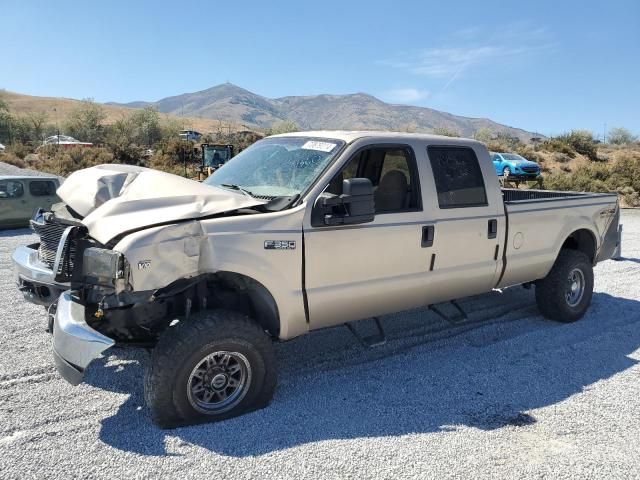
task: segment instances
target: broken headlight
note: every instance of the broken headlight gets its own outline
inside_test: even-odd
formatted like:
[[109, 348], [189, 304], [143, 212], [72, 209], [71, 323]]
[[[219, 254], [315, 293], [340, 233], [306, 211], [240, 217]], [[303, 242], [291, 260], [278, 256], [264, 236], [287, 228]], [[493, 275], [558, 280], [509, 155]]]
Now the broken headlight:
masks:
[[84, 250], [82, 269], [85, 281], [92, 284], [106, 286], [117, 286], [117, 280], [124, 279], [125, 275], [126, 262], [123, 254], [112, 250], [91, 247]]

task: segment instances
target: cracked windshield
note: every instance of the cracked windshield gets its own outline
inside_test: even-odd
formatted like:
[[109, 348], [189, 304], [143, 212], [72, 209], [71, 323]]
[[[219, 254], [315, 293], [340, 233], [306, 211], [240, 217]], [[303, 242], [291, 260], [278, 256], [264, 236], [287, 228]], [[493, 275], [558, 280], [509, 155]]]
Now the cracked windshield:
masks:
[[253, 196], [273, 198], [280, 196], [290, 196], [302, 193], [310, 186], [318, 175], [332, 161], [343, 142], [332, 139], [322, 139], [303, 137], [275, 137], [258, 142], [235, 157], [210, 176], [204, 183], [214, 186], [244, 191]]

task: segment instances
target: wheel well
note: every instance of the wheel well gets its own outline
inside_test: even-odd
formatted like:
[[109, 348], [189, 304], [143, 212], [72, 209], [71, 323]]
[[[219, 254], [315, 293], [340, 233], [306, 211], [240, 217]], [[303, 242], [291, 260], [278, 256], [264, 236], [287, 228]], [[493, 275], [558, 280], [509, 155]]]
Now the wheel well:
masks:
[[[233, 272], [217, 272], [217, 273], [205, 276], [208, 290], [216, 304], [220, 307], [245, 313], [261, 325], [270, 335], [277, 337], [280, 332], [280, 322], [277, 304], [268, 289], [261, 283], [250, 277]], [[214, 291], [221, 286], [223, 291]]]
[[277, 305], [273, 297], [264, 285], [250, 277], [233, 272], [218, 272], [191, 278], [183, 278], [155, 292], [154, 299], [169, 304], [168, 313], [175, 315], [182, 315], [189, 316], [191, 312], [214, 308], [236, 311], [248, 315], [266, 330], [271, 336], [278, 337], [280, 330], [279, 315]]
[[596, 242], [595, 237], [591, 231], [586, 229], [581, 229], [572, 233], [564, 242], [562, 246], [563, 249], [571, 249], [580, 251], [586, 254], [592, 263], [595, 261], [596, 249]]

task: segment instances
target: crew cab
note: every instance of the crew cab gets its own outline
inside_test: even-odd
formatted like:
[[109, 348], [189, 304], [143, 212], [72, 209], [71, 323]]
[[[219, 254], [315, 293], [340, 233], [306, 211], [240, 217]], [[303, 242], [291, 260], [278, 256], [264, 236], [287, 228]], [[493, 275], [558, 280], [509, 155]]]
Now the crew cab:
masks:
[[618, 242], [619, 207], [616, 194], [501, 189], [487, 148], [479, 141], [418, 134], [323, 131], [276, 135], [259, 141], [227, 162], [203, 183], [140, 167], [106, 164], [73, 173], [57, 191], [63, 202], [31, 220], [40, 243], [18, 247], [13, 256], [20, 286], [28, 300], [52, 305], [53, 356], [60, 374], [72, 384], [79, 384], [89, 363], [116, 344], [154, 348], [144, 376], [145, 398], [155, 422], [164, 427], [223, 419], [268, 405], [278, 377], [271, 342], [288, 340], [315, 330], [521, 284], [535, 285], [537, 306], [546, 318], [569, 323], [581, 318], [591, 303], [594, 264], [610, 258]]

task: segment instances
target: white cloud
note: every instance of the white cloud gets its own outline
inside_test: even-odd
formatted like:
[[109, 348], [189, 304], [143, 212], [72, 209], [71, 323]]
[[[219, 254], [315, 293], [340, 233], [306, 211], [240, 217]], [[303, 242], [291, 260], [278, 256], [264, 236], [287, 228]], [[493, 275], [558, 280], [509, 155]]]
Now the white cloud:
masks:
[[421, 101], [427, 99], [430, 95], [430, 91], [414, 88], [400, 88], [389, 90], [382, 95], [384, 99], [393, 103], [413, 103]]
[[527, 61], [534, 54], [550, 50], [555, 46], [546, 30], [538, 27], [532, 28], [524, 21], [501, 27], [497, 34], [491, 34], [490, 28], [486, 31], [478, 27], [473, 27], [460, 30], [451, 34], [449, 40], [441, 45], [399, 55], [394, 59], [389, 59], [377, 63], [390, 67], [403, 70], [415, 75], [438, 79], [444, 79], [445, 83], [442, 90], [446, 90], [463, 73], [479, 66], [491, 66], [499, 69], [518, 62]]

